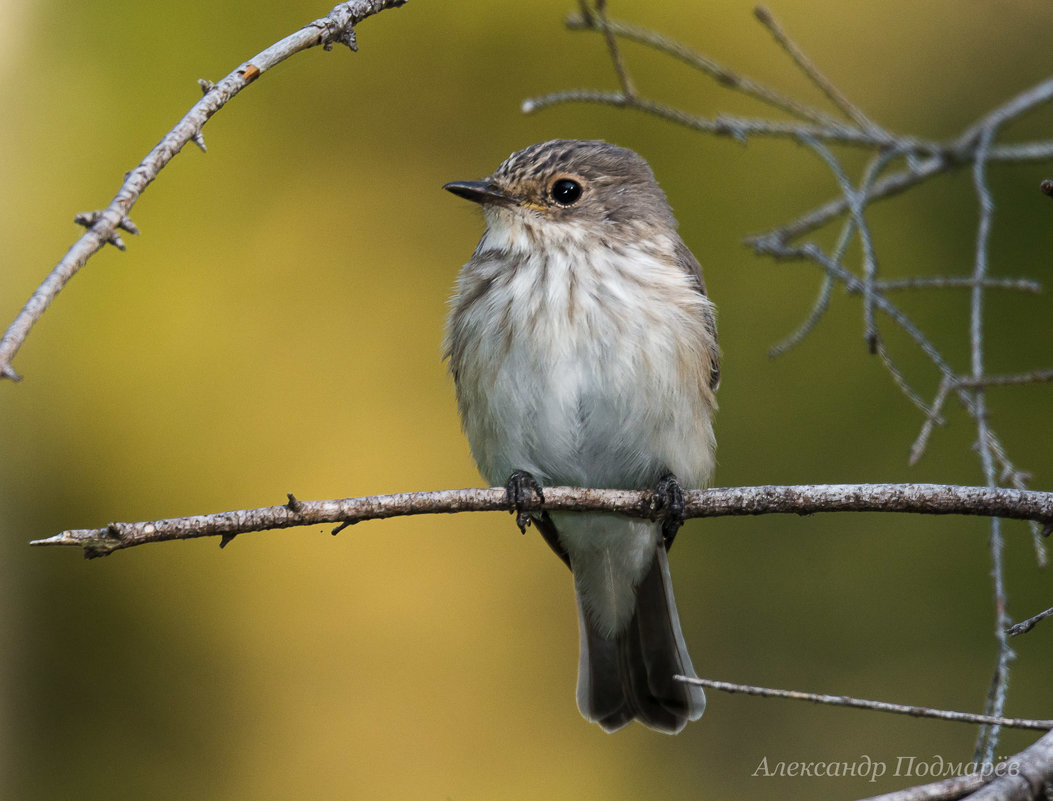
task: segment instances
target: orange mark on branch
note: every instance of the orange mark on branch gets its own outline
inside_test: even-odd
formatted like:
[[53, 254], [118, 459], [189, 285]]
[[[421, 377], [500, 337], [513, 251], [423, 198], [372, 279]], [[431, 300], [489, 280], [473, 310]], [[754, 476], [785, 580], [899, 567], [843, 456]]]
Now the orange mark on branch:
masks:
[[245, 79], [246, 83], [250, 83], [258, 77], [261, 72], [259, 68], [254, 65], [250, 64], [239, 71], [241, 76]]

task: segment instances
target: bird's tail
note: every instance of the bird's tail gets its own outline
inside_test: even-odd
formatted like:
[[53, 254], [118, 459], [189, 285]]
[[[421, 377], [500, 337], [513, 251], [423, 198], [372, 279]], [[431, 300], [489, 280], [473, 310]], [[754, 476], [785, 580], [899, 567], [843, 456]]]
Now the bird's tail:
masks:
[[673, 594], [665, 546], [659, 544], [655, 560], [636, 590], [636, 607], [629, 625], [612, 637], [605, 636], [590, 622], [579, 597], [580, 658], [577, 697], [579, 709], [587, 720], [598, 723], [609, 733], [619, 729], [634, 719], [655, 730], [671, 734], [680, 732], [688, 721], [699, 719], [707, 702], [701, 687], [674, 680], [673, 675], [696, 676], [681, 631]]

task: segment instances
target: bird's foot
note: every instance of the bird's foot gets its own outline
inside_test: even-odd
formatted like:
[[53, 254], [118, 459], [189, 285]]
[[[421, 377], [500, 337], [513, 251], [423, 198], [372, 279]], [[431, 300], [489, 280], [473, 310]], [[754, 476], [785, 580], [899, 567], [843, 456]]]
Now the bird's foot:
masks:
[[659, 479], [654, 488], [651, 506], [652, 520], [662, 517], [662, 536], [667, 549], [670, 547], [679, 529], [685, 521], [686, 504], [683, 489], [677, 477], [671, 473], [667, 473]]
[[529, 472], [521, 470], [515, 470], [509, 477], [505, 485], [506, 499], [509, 509], [516, 517], [516, 523], [523, 534], [531, 521], [528, 509], [541, 509], [544, 503], [544, 496], [541, 486]]

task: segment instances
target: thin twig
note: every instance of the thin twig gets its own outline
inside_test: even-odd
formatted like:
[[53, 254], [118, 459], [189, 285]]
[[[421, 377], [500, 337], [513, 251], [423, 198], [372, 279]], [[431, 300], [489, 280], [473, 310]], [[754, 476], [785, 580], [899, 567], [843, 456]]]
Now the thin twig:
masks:
[[[917, 276], [908, 278], [874, 281], [874, 289], [882, 292], [924, 289], [973, 288], [977, 283], [976, 278], [963, 276]], [[1035, 294], [1041, 293], [1043, 287], [1039, 282], [1028, 279], [1003, 279], [986, 277], [979, 282], [984, 289], [998, 289], [1011, 290]]]
[[[751, 235], [745, 238], [746, 244], [756, 247], [758, 243], [763, 240], [788, 243], [823, 226], [844, 214], [849, 208], [848, 200], [843, 196], [839, 196], [806, 213], [799, 216], [792, 222], [768, 232]], [[912, 167], [891, 174], [876, 182], [869, 196], [872, 201], [893, 197], [934, 176], [951, 169], [956, 164], [945, 156], [937, 155], [917, 163]]]
[[[790, 246], [778, 237], [765, 237], [754, 240], [753, 245], [758, 253], [769, 255], [780, 260], [798, 260], [811, 262], [822, 268], [825, 272], [843, 283], [848, 291], [863, 292], [863, 281], [846, 269], [814, 243], [809, 243], [799, 246]], [[939, 351], [910, 318], [882, 294], [875, 294], [874, 299], [875, 306], [898, 324], [928, 357], [941, 374], [953, 379], [957, 374]]]
[[[838, 120], [822, 111], [802, 103], [731, 69], [717, 62], [711, 58], [657, 32], [608, 18], [606, 22], [607, 30], [615, 35], [643, 45], [677, 59], [694, 69], [711, 77], [719, 84], [751, 97], [780, 110], [822, 126], [836, 126], [840, 124]], [[584, 15], [580, 17], [570, 17], [566, 24], [570, 31], [600, 31], [592, 17]]]
[[895, 384], [909, 401], [919, 409], [928, 419], [932, 418], [932, 410], [916, 390], [910, 385], [902, 371], [895, 362], [881, 340], [876, 339], [876, 352], [887, 371]]
[[[983, 315], [985, 292], [981, 282], [987, 277], [988, 253], [994, 206], [986, 178], [987, 156], [1002, 118], [998, 118], [980, 129], [973, 166], [973, 180], [978, 199], [979, 215], [975, 253], [974, 285], [971, 293], [969, 339], [973, 380], [984, 378]], [[1000, 716], [1005, 705], [1013, 654], [1006, 631], [1009, 626], [1006, 597], [1003, 557], [1004, 549], [1000, 520], [994, 517], [990, 524], [989, 548], [991, 553], [995, 619], [995, 636], [998, 648], [995, 669], [985, 707], [991, 716]], [[989, 440], [985, 388], [981, 386], [974, 389], [975, 419], [977, 427], [977, 440], [983, 473], [988, 487], [995, 487], [997, 482]], [[975, 756], [976, 760], [993, 761], [1001, 727], [997, 724], [985, 725], [980, 730], [977, 740]]]
[[933, 429], [935, 425], [943, 425], [944, 421], [941, 416], [944, 404], [954, 383], [947, 375], [943, 376], [931, 406], [917, 438], [911, 449], [908, 461], [909, 466], [915, 465], [921, 458], [926, 448]]
[[[828, 165], [848, 203], [855, 230], [859, 235], [863, 252], [863, 267], [862, 292], [864, 299], [864, 338], [871, 353], [878, 353], [878, 334], [874, 320], [874, 286], [877, 270], [877, 261], [873, 241], [864, 211], [869, 202], [869, 196], [877, 176], [888, 162], [903, 152], [899, 147], [890, 148], [880, 152], [867, 167], [860, 189], [854, 189], [840, 162], [824, 144], [810, 136], [802, 138]], [[911, 395], [916, 398], [916, 394], [911, 391]]]
[[823, 278], [817, 298], [807, 317], [796, 330], [779, 342], [769, 348], [768, 355], [771, 359], [782, 355], [799, 344], [814, 330], [829, 307], [834, 281], [834, 279], [827, 273]]
[[1008, 636], [1017, 636], [1029, 632], [1038, 623], [1047, 618], [1053, 615], [1053, 608], [1050, 608], [1010, 627], [1007, 631]]
[[[834, 277], [827, 272], [823, 277], [819, 295], [807, 318], [795, 331], [783, 340], [770, 348], [767, 355], [772, 358], [779, 356], [800, 343], [809, 334], [813, 331], [828, 308], [834, 284]], [[850, 216], [844, 221], [832, 254], [832, 259], [836, 262], [842, 262], [849, 243], [855, 230], [856, 222], [854, 216]]]
[[627, 70], [617, 41], [606, 14], [606, 0], [595, 0], [594, 9], [589, 9], [588, 0], [578, 0], [583, 19], [587, 20], [592, 27], [597, 27], [603, 34], [607, 43], [608, 51], [623, 93], [627, 97], [636, 97], [636, 92]]
[[[983, 115], [963, 132], [955, 142], [954, 149], [960, 154], [975, 153], [976, 144], [981, 138], [985, 129], [996, 129], [1011, 121], [1018, 119], [1026, 113], [1053, 100], [1053, 78], [1048, 78], [1024, 90]], [[1020, 147], [1032, 147], [1040, 150], [1051, 146], [1049, 140]]]
[[[406, 515], [508, 510], [508, 502], [504, 488], [419, 492], [318, 501], [300, 501], [291, 496], [287, 505], [131, 523], [112, 523], [104, 528], [66, 530], [49, 538], [32, 541], [31, 545], [82, 547], [87, 557], [104, 556], [113, 551], [149, 543], [212, 536], [232, 537], [244, 533], [320, 524], [345, 524]], [[686, 518], [775, 514], [807, 515], [833, 511], [914, 513], [944, 515], [951, 514], [1004, 517], [1035, 521], [1053, 526], [1053, 492], [924, 484], [856, 484], [740, 487], [685, 491]], [[660, 518], [653, 491], [609, 490], [560, 487], [545, 487], [545, 511], [611, 511], [636, 517]]]
[[1053, 369], [1045, 369], [1016, 374], [996, 375], [985, 375], [978, 377], [962, 377], [956, 382], [959, 386], [972, 388], [1019, 385], [1038, 383], [1053, 381]]
[[[875, 134], [833, 121], [815, 124], [806, 124], [722, 115], [715, 119], [694, 115], [669, 105], [637, 96], [628, 97], [622, 93], [593, 90], [567, 90], [527, 99], [522, 102], [521, 109], [524, 113], [532, 113], [555, 105], [571, 103], [589, 103], [634, 109], [698, 131], [731, 137], [743, 142], [753, 135], [779, 137], [797, 140], [806, 135], [828, 142], [865, 147], [881, 147], [887, 142]], [[911, 138], [907, 143], [911, 151], [925, 153], [938, 152], [942, 146]]]
[[887, 142], [892, 142], [892, 137], [872, 121], [856, 106], [852, 103], [820, 72], [815, 64], [786, 34], [767, 8], [759, 5], [755, 10], [755, 16], [772, 35], [781, 48], [786, 52], [809, 80], [827, 96], [829, 100], [861, 129], [885, 138]]
[[337, 5], [325, 16], [253, 56], [216, 84], [209, 83], [204, 95], [127, 176], [115, 197], [104, 210], [89, 213], [80, 220], [91, 220], [90, 227], [74, 244], [32, 295], [0, 340], [0, 377], [18, 380], [19, 376], [10, 364], [33, 327], [71, 278], [107, 243], [123, 246], [116, 232], [119, 227], [132, 232], [129, 212], [147, 187], [186, 144], [200, 140], [202, 126], [220, 109], [263, 73], [295, 54], [319, 45], [328, 50], [335, 44], [344, 44], [353, 50], [357, 49], [354, 27], [361, 21], [386, 9], [403, 5], [408, 0], [351, 0]]
[[[906, 169], [889, 175], [877, 182], [869, 195], [873, 201], [893, 197], [928, 179], [961, 166], [962, 162], [941, 152], [916, 162]], [[848, 208], [848, 201], [843, 197], [837, 197], [798, 217], [790, 223], [772, 231], [746, 237], [746, 243], [752, 245], [758, 239], [772, 237], [790, 241], [819, 228], [845, 213]], [[1019, 163], [1031, 161], [1046, 161], [1053, 157], [1053, 142], [1038, 142], [1025, 145], [1003, 145], [992, 148], [987, 159], [989, 163]], [[764, 131], [756, 130], [752, 133], [763, 135]], [[815, 131], [808, 131], [811, 135], [816, 136]], [[864, 140], [855, 140], [862, 145]], [[787, 135], [780, 131], [779, 136]]]
[[733, 694], [739, 693], [757, 696], [806, 701], [814, 703], [871, 710], [904, 715], [975, 724], [997, 724], [1003, 727], [1047, 731], [1053, 728], [1053, 720], [1042, 720], [999, 717], [948, 710], [941, 710], [923, 706], [907, 705], [864, 699], [842, 695], [820, 694], [805, 692], [761, 687], [677, 675], [673, 678], [683, 682]]

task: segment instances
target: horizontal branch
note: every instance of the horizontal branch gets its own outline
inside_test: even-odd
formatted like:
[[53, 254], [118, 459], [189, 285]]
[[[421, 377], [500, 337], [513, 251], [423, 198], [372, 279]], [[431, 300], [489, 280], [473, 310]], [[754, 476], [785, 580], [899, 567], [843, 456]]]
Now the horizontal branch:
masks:
[[[880, 147], [887, 144], [887, 138], [878, 133], [860, 130], [852, 126], [835, 122], [809, 123], [752, 118], [744, 118], [727, 115], [711, 118], [694, 115], [673, 106], [622, 92], [578, 89], [555, 92], [522, 101], [521, 112], [529, 114], [558, 104], [587, 103], [633, 109], [650, 114], [693, 130], [725, 136], [744, 142], [754, 135], [788, 138], [798, 140], [806, 136], [843, 144], [871, 147]], [[912, 150], [928, 155], [938, 151], [939, 145], [911, 140]]]
[[1003, 375], [988, 375], [977, 378], [961, 377], [956, 382], [957, 386], [968, 387], [983, 387], [1006, 386], [1047, 382], [1053, 381], [1053, 369], [1041, 369], [1024, 373]]
[[744, 694], [762, 697], [807, 701], [812, 703], [855, 708], [965, 723], [995, 725], [1013, 728], [1047, 731], [1053, 728], [1053, 720], [1040, 720], [994, 716], [877, 701], [842, 695], [820, 694], [798, 691], [768, 688], [692, 677], [676, 676], [679, 681], [733, 694]]
[[[1042, 293], [1042, 286], [1039, 282], [1028, 279], [998, 278], [985, 278], [978, 280], [974, 277], [956, 276], [919, 276], [909, 278], [873, 281], [873, 288], [882, 292], [924, 289], [972, 288], [978, 285], [986, 289], [1003, 289], [1038, 294]], [[850, 294], [861, 293], [861, 290], [849, 290]]]
[[[289, 496], [289, 502], [279, 506], [131, 523], [112, 523], [104, 528], [66, 530], [49, 538], [32, 541], [33, 546], [80, 546], [88, 558], [106, 555], [113, 551], [154, 542], [220, 535], [225, 543], [240, 533], [322, 524], [352, 524], [366, 520], [408, 515], [509, 510], [504, 488], [418, 492], [307, 502]], [[1053, 493], [1014, 489], [925, 484], [863, 484], [736, 487], [685, 491], [686, 518], [775, 514], [808, 515], [821, 512], [892, 512], [975, 515], [1031, 520], [1053, 529]], [[545, 487], [543, 508], [548, 511], [609, 511], [637, 517], [661, 518], [653, 492], [646, 490], [608, 490], [561, 487]], [[542, 508], [535, 502], [528, 509]]]

